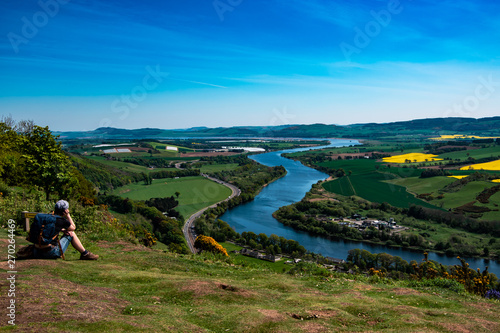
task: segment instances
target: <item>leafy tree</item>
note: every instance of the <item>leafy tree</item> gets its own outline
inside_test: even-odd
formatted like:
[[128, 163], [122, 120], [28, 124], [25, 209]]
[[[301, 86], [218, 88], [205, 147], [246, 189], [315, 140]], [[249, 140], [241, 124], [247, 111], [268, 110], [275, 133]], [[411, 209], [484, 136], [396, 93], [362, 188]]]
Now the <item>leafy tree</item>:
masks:
[[0, 177], [6, 181], [10, 185], [16, 185], [24, 182], [24, 177], [25, 173], [23, 172], [24, 166], [19, 149], [21, 145], [20, 137], [13, 129], [10, 125], [10, 121], [2, 119], [0, 123]]
[[70, 188], [77, 185], [77, 181], [72, 175], [72, 166], [68, 158], [61, 149], [61, 143], [56, 141], [56, 139], [48, 128], [35, 125], [32, 131], [27, 133], [21, 137], [21, 147], [22, 155], [25, 160], [26, 170], [29, 174], [37, 176], [31, 179], [32, 184], [42, 187], [46, 194], [46, 199], [49, 200], [51, 193], [58, 192], [62, 194], [66, 192]]

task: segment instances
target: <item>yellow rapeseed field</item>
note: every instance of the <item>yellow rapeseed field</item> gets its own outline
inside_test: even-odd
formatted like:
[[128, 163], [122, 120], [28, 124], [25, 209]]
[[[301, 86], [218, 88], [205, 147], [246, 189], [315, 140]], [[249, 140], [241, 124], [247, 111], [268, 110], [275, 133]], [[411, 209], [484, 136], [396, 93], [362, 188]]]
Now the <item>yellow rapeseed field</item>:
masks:
[[492, 182], [499, 183], [500, 183], [500, 179], [496, 179], [492, 180]]
[[495, 139], [499, 137], [485, 137], [474, 135], [442, 135], [439, 137], [431, 138], [429, 139], [436, 140], [441, 140], [460, 139]]
[[482, 170], [480, 169], [487, 170], [491, 170], [500, 171], [500, 160], [495, 160], [497, 161], [493, 161], [484, 163], [475, 164], [468, 166], [466, 166], [459, 169], [461, 170]]
[[387, 157], [383, 158], [383, 162], [396, 163], [407, 163], [408, 160], [412, 162], [438, 161], [443, 159], [436, 159], [437, 155], [430, 154], [416, 153], [408, 153], [410, 154], [394, 155], [396, 156]]
[[453, 176], [449, 176], [447, 177], [452, 178], [461, 179], [467, 177], [467, 175], [451, 175]]

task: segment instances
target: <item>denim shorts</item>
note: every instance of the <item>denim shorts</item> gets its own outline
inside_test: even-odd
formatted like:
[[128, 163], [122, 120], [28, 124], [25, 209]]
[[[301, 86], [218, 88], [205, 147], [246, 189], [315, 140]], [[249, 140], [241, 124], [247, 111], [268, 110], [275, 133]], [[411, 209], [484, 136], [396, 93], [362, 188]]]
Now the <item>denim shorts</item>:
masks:
[[[48, 251], [42, 251], [38, 249], [35, 246], [34, 251], [34, 258], [41, 259], [56, 259], [61, 257], [61, 253], [60, 250], [59, 245], [53, 245], [52, 249]], [[59, 241], [63, 252], [64, 253], [74, 237], [67, 235], [62, 236]]]

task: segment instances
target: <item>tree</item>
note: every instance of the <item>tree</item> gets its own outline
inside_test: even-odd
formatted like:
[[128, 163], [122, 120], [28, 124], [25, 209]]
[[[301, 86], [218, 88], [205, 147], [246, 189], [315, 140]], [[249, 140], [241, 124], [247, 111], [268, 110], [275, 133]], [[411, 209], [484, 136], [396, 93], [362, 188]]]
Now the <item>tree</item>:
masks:
[[49, 200], [51, 193], [58, 192], [62, 194], [69, 189], [77, 185], [76, 179], [71, 175], [72, 171], [72, 166], [68, 158], [62, 150], [61, 145], [52, 134], [48, 127], [42, 127], [34, 125], [32, 132], [28, 132], [21, 136], [22, 141], [21, 146], [22, 155], [25, 160], [26, 170], [29, 174], [37, 176], [31, 178], [32, 183], [43, 188], [46, 194], [46, 199]]
[[3, 118], [0, 124], [0, 178], [10, 185], [17, 185], [24, 182], [25, 175], [24, 168], [24, 164], [19, 150], [21, 146], [21, 137], [12, 129], [12, 120], [9, 118]]

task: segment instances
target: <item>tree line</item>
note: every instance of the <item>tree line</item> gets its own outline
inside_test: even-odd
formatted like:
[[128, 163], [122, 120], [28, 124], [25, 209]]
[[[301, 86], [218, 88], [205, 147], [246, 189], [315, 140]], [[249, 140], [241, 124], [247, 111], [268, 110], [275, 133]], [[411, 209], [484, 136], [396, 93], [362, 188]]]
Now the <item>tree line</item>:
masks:
[[169, 207], [175, 204], [176, 200], [172, 197], [165, 200], [158, 199], [153, 199], [148, 202], [131, 200], [127, 198], [123, 198], [113, 195], [104, 196], [99, 196], [99, 203], [104, 204], [108, 206], [119, 213], [125, 214], [138, 213], [150, 221], [153, 228], [153, 232], [157, 239], [168, 246], [171, 251], [181, 253], [188, 253], [188, 251], [182, 230], [183, 224], [183, 218], [175, 219], [164, 215], [156, 206], [165, 207], [161, 204], [165, 204]]

